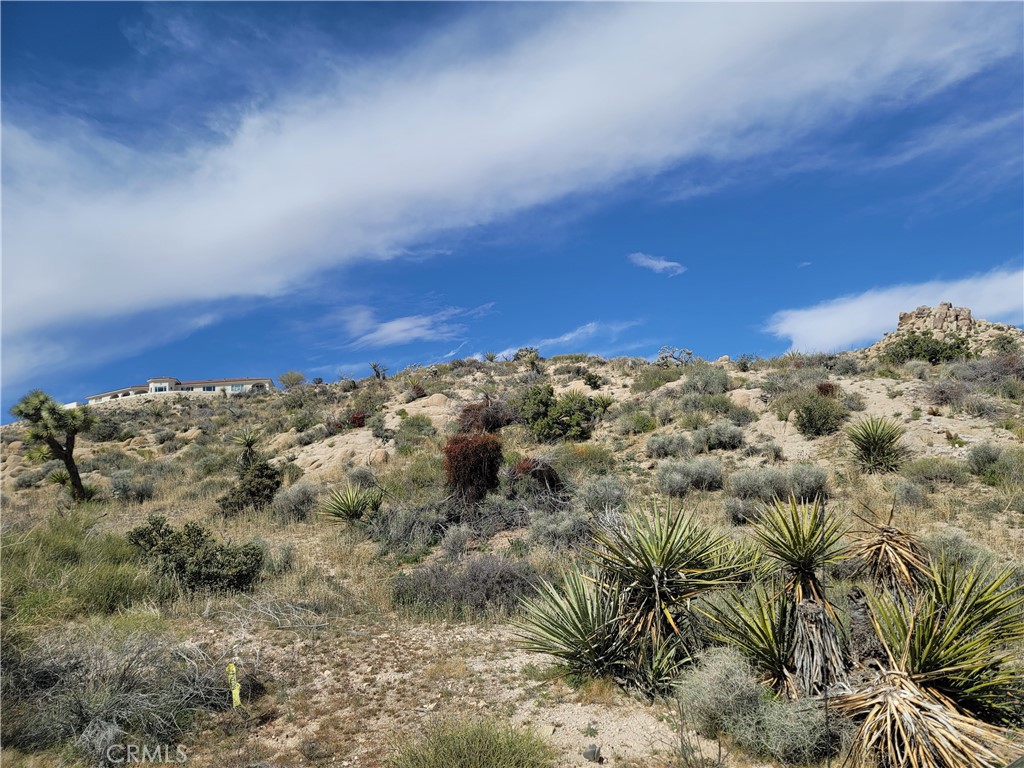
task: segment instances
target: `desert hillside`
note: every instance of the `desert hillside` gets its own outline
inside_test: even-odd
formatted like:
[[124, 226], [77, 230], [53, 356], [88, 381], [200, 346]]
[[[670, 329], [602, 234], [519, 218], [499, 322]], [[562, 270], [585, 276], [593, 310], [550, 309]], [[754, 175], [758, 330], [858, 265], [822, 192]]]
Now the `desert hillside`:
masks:
[[[864, 703], [899, 688], [953, 732], [945, 765], [1000, 766], [1021, 753], [1024, 646], [1024, 332], [945, 304], [902, 314], [897, 331], [859, 352], [703, 361], [669, 347], [655, 360], [566, 355], [545, 359], [525, 348], [509, 360], [464, 360], [332, 383], [291, 375], [288, 389], [239, 396], [168, 392], [95, 405], [72, 450], [88, 500], [75, 502], [66, 465], [26, 421], [4, 427], [2, 463], [3, 765], [115, 765], [127, 746], [168, 749], [192, 766], [411, 766], [427, 743], [447, 744], [482, 729], [525, 765], [746, 766], [821, 764], [850, 753], [882, 763], [884, 756], [865, 747], [873, 722]], [[922, 659], [914, 646], [927, 621], [929, 635], [949, 645]], [[227, 664], [234, 663], [241, 706], [233, 707]], [[971, 637], [985, 648], [956, 646]]]

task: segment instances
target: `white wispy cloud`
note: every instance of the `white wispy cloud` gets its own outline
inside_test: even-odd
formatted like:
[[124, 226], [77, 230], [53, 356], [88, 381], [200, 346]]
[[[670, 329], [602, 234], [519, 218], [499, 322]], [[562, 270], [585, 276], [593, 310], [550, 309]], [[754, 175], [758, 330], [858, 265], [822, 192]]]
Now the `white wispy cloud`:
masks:
[[511, 357], [518, 349], [526, 347], [536, 348], [542, 354], [569, 349], [573, 352], [580, 352], [585, 351], [573, 345], [597, 341], [602, 343], [613, 342], [624, 332], [642, 324], [641, 319], [615, 322], [592, 321], [557, 336], [531, 340], [503, 350], [495, 354], [499, 359]]
[[351, 339], [348, 346], [355, 349], [372, 347], [376, 348], [401, 345], [417, 342], [443, 341], [454, 339], [466, 330], [464, 325], [449, 321], [469, 314], [466, 310], [450, 308], [431, 314], [418, 314], [399, 317], [379, 322], [373, 309], [363, 306], [355, 306], [342, 311], [337, 315]]
[[671, 277], [685, 272], [687, 268], [678, 262], [672, 261], [640, 252], [628, 254], [627, 259], [635, 265], [659, 273], [666, 273]]
[[[146, 92], [167, 115], [166, 137], [136, 146], [88, 120], [6, 108], [3, 129], [3, 324], [5, 373], [23, 366], [8, 346], [59, 343], [64, 329], [100, 319], [228, 297], [280, 295], [327, 267], [414, 250], [437, 234], [484, 224], [525, 209], [662, 171], [690, 158], [743, 159], [795, 144], [814, 131], [872, 110], [883, 96], [888, 106], [914, 101], [970, 77], [999, 59], [1020, 54], [1020, 19], [988, 4], [800, 4], [796, 5], [580, 4], [546, 11], [546, 20], [503, 28], [501, 45], [486, 45], [472, 22], [432, 35], [429, 43], [390, 58], [300, 69], [289, 88], [211, 110], [206, 128], [193, 134], [173, 122], [173, 108]], [[367, 344], [450, 337], [444, 320], [416, 315], [366, 332]], [[172, 32], [204, 62], [191, 29]]]
[[859, 343], [877, 341], [887, 332], [895, 329], [899, 314], [923, 305], [934, 306], [944, 301], [971, 308], [975, 318], [1024, 324], [1024, 269], [1001, 269], [957, 280], [933, 281], [871, 289], [859, 294], [841, 297], [804, 308], [782, 310], [770, 318], [765, 331], [790, 341], [792, 349], [803, 352], [843, 350]]

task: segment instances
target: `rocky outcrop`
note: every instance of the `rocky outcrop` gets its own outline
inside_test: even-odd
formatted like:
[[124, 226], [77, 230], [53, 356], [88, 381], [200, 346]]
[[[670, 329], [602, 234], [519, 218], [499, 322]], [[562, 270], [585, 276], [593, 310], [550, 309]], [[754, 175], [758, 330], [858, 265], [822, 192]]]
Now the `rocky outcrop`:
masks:
[[949, 341], [955, 338], [964, 339], [973, 353], [983, 355], [997, 351], [1000, 345], [992, 346], [999, 337], [1008, 337], [1024, 349], [1024, 331], [1015, 326], [1003, 323], [994, 323], [973, 317], [971, 309], [964, 307], [955, 307], [949, 302], [942, 302], [937, 307], [921, 306], [911, 311], [900, 313], [897, 329], [885, 335], [883, 339], [859, 353], [873, 359], [882, 354], [889, 345], [912, 333], [927, 334], [939, 341]]
[[947, 335], [954, 334], [966, 337], [972, 333], [975, 327], [975, 321], [969, 308], [961, 307], [954, 307], [948, 302], [944, 302], [935, 307], [921, 306], [911, 312], [900, 313], [897, 332], [921, 332], [930, 331], [933, 337], [942, 341]]

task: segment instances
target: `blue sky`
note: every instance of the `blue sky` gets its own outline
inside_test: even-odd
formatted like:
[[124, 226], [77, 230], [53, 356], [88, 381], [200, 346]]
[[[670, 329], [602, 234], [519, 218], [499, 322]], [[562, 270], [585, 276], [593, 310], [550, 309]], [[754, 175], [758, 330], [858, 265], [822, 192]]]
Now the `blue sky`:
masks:
[[665, 343], [709, 356], [843, 349], [872, 342], [894, 327], [899, 311], [949, 299], [989, 319], [1024, 324], [1024, 99], [1021, 4], [805, 4], [199, 3], [2, 3], [3, 310], [2, 407], [38, 386], [66, 401], [161, 374], [190, 378], [276, 375], [293, 368], [312, 376], [367, 375], [371, 359], [392, 369], [537, 345], [546, 356], [567, 352], [651, 356]]

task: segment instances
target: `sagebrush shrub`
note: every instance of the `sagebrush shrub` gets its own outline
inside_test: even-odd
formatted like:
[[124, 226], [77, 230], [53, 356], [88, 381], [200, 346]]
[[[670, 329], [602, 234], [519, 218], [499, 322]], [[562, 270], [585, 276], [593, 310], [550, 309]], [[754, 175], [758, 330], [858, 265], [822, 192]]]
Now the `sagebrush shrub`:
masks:
[[685, 723], [707, 738], [715, 738], [732, 733], [741, 722], [755, 718], [762, 706], [764, 688], [755, 679], [751, 667], [737, 651], [727, 646], [708, 650], [702, 657], [698, 666], [691, 668], [681, 677], [678, 687], [678, 697], [685, 719]]
[[555, 550], [559, 550], [578, 547], [590, 541], [594, 528], [592, 517], [576, 507], [571, 505], [548, 508], [539, 508], [531, 512], [529, 519], [530, 538], [535, 542]]
[[936, 483], [948, 483], [954, 485], [963, 485], [968, 481], [969, 474], [964, 463], [951, 458], [941, 457], [922, 457], [906, 463], [901, 469], [901, 474], [908, 479], [918, 483], [931, 491], [935, 490]]
[[436, 435], [437, 431], [429, 417], [423, 414], [410, 416], [402, 420], [394, 435], [396, 451], [402, 455], [409, 455], [426, 440]]
[[520, 599], [532, 593], [538, 578], [535, 568], [526, 562], [508, 559], [495, 555], [483, 555], [464, 559], [459, 563], [437, 562], [400, 574], [393, 583], [392, 598], [395, 605], [421, 612], [446, 614], [450, 612], [462, 616], [479, 616], [489, 611], [512, 612], [518, 607]]
[[617, 477], [610, 475], [595, 479], [583, 487], [578, 496], [580, 502], [585, 510], [592, 513], [599, 513], [607, 509], [620, 510], [625, 508], [628, 497], [628, 490]]
[[826, 470], [818, 465], [807, 463], [796, 463], [789, 467], [786, 474], [788, 494], [801, 502], [810, 502], [817, 498], [825, 499], [829, 496], [827, 486], [828, 474]]
[[665, 493], [672, 496], [683, 496], [693, 489], [705, 490], [712, 490], [721, 489], [723, 482], [723, 477], [721, 465], [717, 459], [709, 458], [701, 458], [683, 462], [667, 462], [661, 465], [657, 471], [656, 480], [658, 487]]
[[499, 484], [498, 474], [502, 464], [502, 443], [495, 435], [486, 433], [462, 434], [452, 436], [444, 446], [444, 470], [446, 478], [446, 485], [468, 502], [480, 501], [487, 493], [497, 488]]
[[316, 506], [319, 499], [319, 492], [317, 488], [308, 482], [302, 481], [280, 491], [271, 502], [271, 510], [277, 520], [281, 523], [298, 522], [305, 521]]
[[646, 411], [640, 410], [633, 410], [620, 415], [617, 421], [618, 429], [621, 434], [628, 435], [635, 435], [650, 432], [657, 428], [658, 424], [654, 416]]
[[689, 439], [685, 435], [676, 433], [678, 434], [660, 435], [655, 435], [648, 439], [646, 446], [646, 450], [648, 455], [653, 458], [662, 458], [673, 457], [685, 454], [689, 452], [691, 447]]
[[144, 476], [139, 476], [132, 470], [125, 469], [116, 471], [110, 477], [110, 496], [124, 503], [141, 503], [154, 497], [155, 490], [152, 478]]
[[725, 370], [710, 363], [702, 362], [696, 362], [686, 367], [686, 379], [681, 387], [684, 392], [715, 395], [728, 391], [728, 376]]
[[841, 402], [812, 391], [804, 391], [788, 394], [780, 398], [775, 406], [776, 413], [780, 420], [786, 420], [791, 412], [794, 413], [794, 420], [799, 432], [806, 437], [815, 437], [831, 434], [837, 431], [848, 416], [848, 410]]
[[789, 482], [785, 472], [779, 469], [769, 467], [740, 469], [728, 477], [728, 490], [734, 496], [740, 499], [748, 499], [769, 502], [776, 498], [783, 498], [788, 494]]

